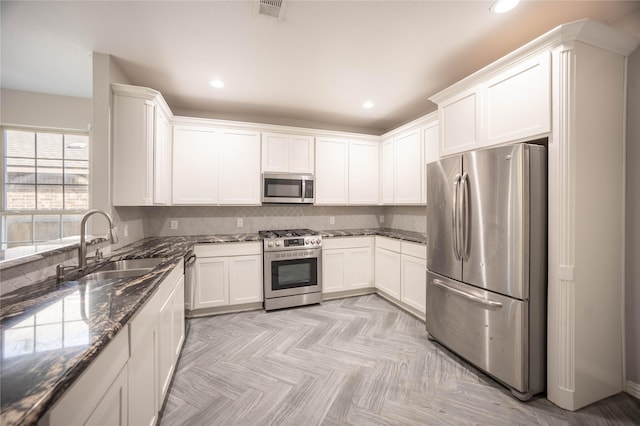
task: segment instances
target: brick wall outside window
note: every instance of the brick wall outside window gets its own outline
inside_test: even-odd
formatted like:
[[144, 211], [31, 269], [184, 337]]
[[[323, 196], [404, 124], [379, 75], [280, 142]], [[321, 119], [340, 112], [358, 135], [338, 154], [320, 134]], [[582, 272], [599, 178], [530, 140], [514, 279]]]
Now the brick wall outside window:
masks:
[[89, 138], [87, 134], [41, 130], [3, 128], [3, 185], [1, 242], [2, 249], [48, 241], [77, 234], [82, 214], [89, 209]]

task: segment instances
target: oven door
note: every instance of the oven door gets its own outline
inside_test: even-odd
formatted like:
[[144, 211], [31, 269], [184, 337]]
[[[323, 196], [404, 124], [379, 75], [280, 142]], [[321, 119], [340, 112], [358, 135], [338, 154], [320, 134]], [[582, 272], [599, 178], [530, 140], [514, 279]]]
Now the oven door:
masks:
[[305, 250], [299, 250], [275, 252], [268, 252], [264, 254], [264, 272], [265, 298], [272, 298], [316, 292], [322, 292], [321, 275], [321, 262], [320, 249], [307, 249]]

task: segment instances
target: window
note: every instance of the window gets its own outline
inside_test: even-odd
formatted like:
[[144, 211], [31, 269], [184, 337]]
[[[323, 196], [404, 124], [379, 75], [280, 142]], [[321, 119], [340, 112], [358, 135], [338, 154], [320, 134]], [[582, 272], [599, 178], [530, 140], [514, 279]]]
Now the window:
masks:
[[4, 149], [3, 154], [3, 201], [1, 239], [0, 243], [3, 249], [49, 241], [78, 234], [79, 224], [83, 214], [89, 209], [89, 139], [87, 133], [77, 133], [3, 128]]

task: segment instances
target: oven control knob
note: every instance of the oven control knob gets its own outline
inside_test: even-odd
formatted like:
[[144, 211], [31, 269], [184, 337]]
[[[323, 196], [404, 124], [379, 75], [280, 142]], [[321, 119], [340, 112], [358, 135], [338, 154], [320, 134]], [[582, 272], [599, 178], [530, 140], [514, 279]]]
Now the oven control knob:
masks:
[[275, 244], [278, 248], [281, 244], [281, 242], [280, 241], [276, 241]]
[[305, 243], [306, 245], [313, 244], [313, 241], [311, 239], [307, 238], [306, 240], [305, 238]]
[[269, 241], [267, 245], [269, 246], [267, 247], [273, 247], [274, 245], [275, 244], [271, 241]]
[[320, 244], [321, 243], [321, 239], [319, 238], [318, 237], [315, 241], [316, 244]]

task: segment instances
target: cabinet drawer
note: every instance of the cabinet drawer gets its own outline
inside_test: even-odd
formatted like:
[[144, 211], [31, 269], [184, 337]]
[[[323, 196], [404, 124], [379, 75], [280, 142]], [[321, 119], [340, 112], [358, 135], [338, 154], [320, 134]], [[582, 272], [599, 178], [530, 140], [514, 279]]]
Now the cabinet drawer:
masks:
[[357, 237], [346, 237], [326, 238], [322, 240], [323, 249], [343, 249], [352, 248], [367, 247], [371, 246], [372, 241], [370, 236], [359, 236]]
[[195, 245], [194, 250], [197, 257], [208, 257], [231, 256], [251, 255], [262, 254], [262, 242], [240, 242], [238, 243], [230, 243], [216, 244], [218, 243]]
[[375, 239], [376, 243], [376, 247], [385, 249], [399, 253], [401, 252], [401, 241], [396, 239], [385, 237], [376, 236]]
[[404, 254], [416, 257], [423, 259], [426, 259], [426, 245], [411, 242], [403, 241], [401, 243], [401, 253]]

